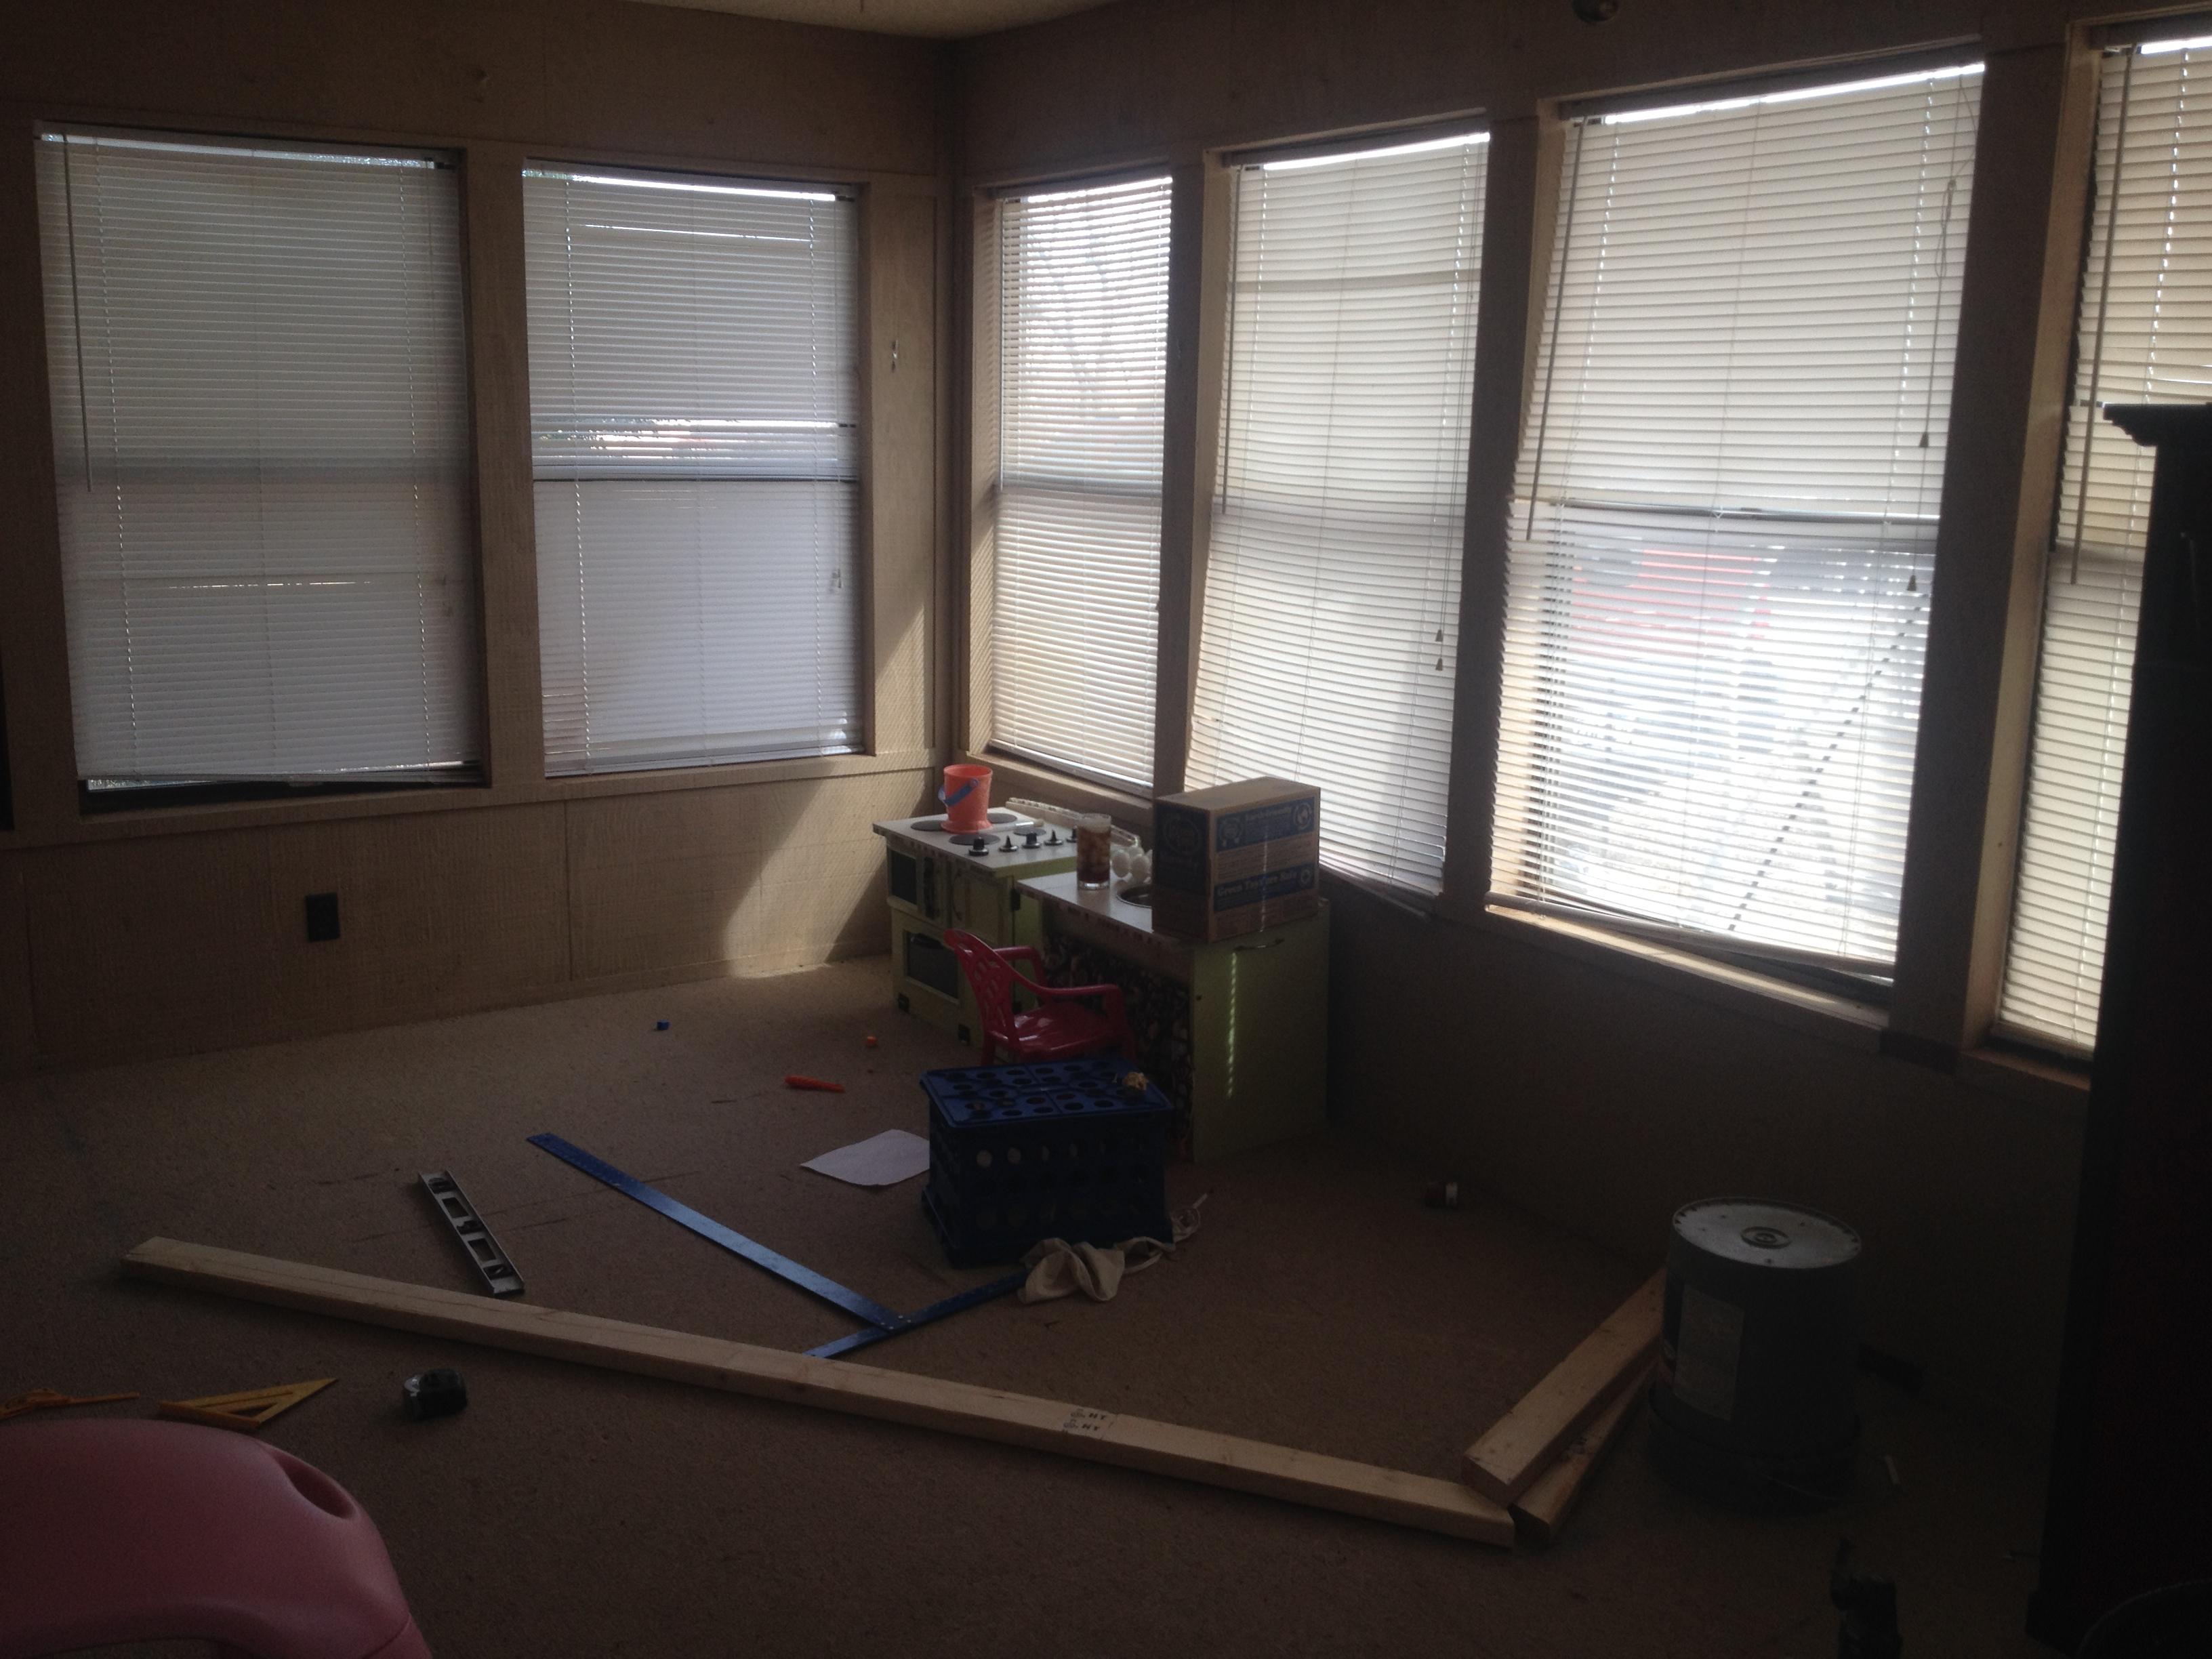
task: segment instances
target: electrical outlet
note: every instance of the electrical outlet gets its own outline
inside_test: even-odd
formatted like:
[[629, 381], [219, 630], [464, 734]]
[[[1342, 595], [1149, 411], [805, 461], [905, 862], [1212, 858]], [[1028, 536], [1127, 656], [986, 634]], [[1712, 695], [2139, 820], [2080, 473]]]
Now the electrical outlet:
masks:
[[307, 939], [311, 943], [333, 941], [340, 939], [341, 930], [337, 893], [333, 892], [306, 895], [304, 903]]

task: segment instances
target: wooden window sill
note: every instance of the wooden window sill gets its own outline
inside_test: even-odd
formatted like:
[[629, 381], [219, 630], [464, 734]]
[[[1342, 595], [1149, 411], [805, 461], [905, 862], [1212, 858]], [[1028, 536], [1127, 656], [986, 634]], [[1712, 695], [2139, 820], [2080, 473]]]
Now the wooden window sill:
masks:
[[1014, 756], [988, 748], [981, 754], [963, 753], [959, 758], [965, 763], [988, 766], [994, 772], [990, 804], [1002, 807], [1009, 799], [1033, 799], [1078, 811], [1107, 813], [1121, 824], [1149, 837], [1152, 819], [1152, 800], [1148, 797], [1111, 787]]
[[532, 777], [512, 782], [441, 786], [363, 793], [140, 809], [77, 816], [52, 826], [25, 826], [0, 833], [0, 854], [38, 848], [182, 834], [559, 803], [608, 797], [642, 795], [909, 771], [933, 772], [940, 758], [937, 750], [920, 749], [875, 754], [853, 754], [555, 778]]
[[2091, 1076], [2086, 1063], [2075, 1064], [2008, 1049], [1986, 1046], [1960, 1053], [1953, 1075], [1971, 1085], [2031, 1104], [2080, 1112], [2087, 1106]]
[[1878, 1052], [1888, 1012], [1877, 1005], [1789, 983], [1658, 944], [1556, 918], [1484, 905], [1469, 915], [1444, 907], [1439, 913], [1487, 933], [1513, 938], [1710, 1004], [1804, 1031], [1810, 1036], [1863, 1052]]

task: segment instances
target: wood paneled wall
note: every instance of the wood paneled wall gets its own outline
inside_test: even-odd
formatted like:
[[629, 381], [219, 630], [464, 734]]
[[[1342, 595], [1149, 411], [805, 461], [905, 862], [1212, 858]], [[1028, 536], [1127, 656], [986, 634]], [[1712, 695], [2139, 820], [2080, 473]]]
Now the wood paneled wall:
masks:
[[[0, 439], [14, 459], [0, 477], [0, 647], [16, 822], [0, 832], [0, 1068], [197, 1049], [683, 976], [774, 969], [886, 945], [874, 818], [921, 811], [941, 747], [947, 398], [940, 342], [950, 314], [946, 48], [938, 44], [600, 0], [88, 0], [11, 17], [0, 64]], [[83, 816], [77, 804], [52, 494], [31, 132], [54, 118], [432, 145], [461, 153], [487, 706], [484, 787]], [[833, 758], [558, 781], [543, 776], [519, 168], [532, 155], [832, 179], [860, 190], [869, 753]], [[302, 897], [337, 892], [343, 937], [307, 944]]]
[[[956, 47], [596, 0], [82, 0], [13, 18], [0, 63], [0, 446], [37, 460], [47, 441], [27, 131], [38, 118], [76, 118], [452, 145], [466, 150], [492, 781], [482, 792], [80, 818], [70, 756], [50, 477], [36, 464], [0, 474], [0, 641], [18, 825], [0, 834], [0, 1066], [189, 1048], [680, 975], [778, 966], [882, 943], [872, 817], [920, 810], [941, 744], [988, 684], [963, 640], [969, 539], [988, 557], [989, 529], [947, 465], [948, 384], [988, 368], [948, 276], [972, 232], [968, 194], [948, 191], [947, 155], [977, 184], [1160, 163], [1202, 187], [1218, 149], [1485, 109], [1521, 175], [1492, 186], [1478, 397], [1510, 407], [1548, 204], [1553, 100], [1979, 38], [1991, 54], [2002, 215], [1985, 248], [1982, 378], [2007, 465], [1949, 559], [1977, 562], [1936, 632], [1958, 642], [1953, 679], [1976, 711], [1936, 740], [1976, 747], [1971, 821], [1929, 829], [1950, 903], [1925, 959], [1984, 964], [2020, 726], [2016, 629], [2022, 507], [2050, 411], [2052, 271], [2063, 267], [2072, 0], [1826, 0], [1750, 8], [1726, 0], [1628, 0], [1604, 27], [1580, 25], [1565, 1], [1136, 0]], [[514, 161], [544, 153], [845, 179], [865, 186], [872, 755], [831, 762], [551, 782], [541, 777]], [[1339, 1113], [1529, 1207], [1655, 1256], [1675, 1204], [1744, 1186], [1828, 1206], [1869, 1233], [1869, 1334], [2030, 1417], [2049, 1399], [2079, 1131], [2075, 1094], [1984, 1066], [1947, 1075], [1881, 1054], [1875, 1033], [1705, 993], [1603, 951], [1571, 951], [1471, 915], [1421, 919], [1347, 890], [1338, 909], [1333, 1082]], [[1454, 869], [1478, 863], [1487, 793], [1472, 781], [1496, 698], [1479, 680], [1462, 688]], [[1956, 1042], [1973, 1019], [1965, 989], [1920, 996], [1917, 1035]], [[1191, 452], [1172, 471], [1196, 495], [1206, 362], [1177, 381]], [[305, 945], [300, 896], [335, 889], [345, 908], [341, 942]], [[1474, 455], [1472, 501], [1510, 471], [1510, 434]], [[1492, 626], [1483, 569], [1469, 569], [1468, 627]], [[1179, 562], [1202, 569], [1203, 516], [1177, 532]], [[1170, 656], [1188, 654], [1188, 617], [1164, 607]]]
[[651, 157], [933, 175], [941, 163], [944, 51], [934, 43], [611, 0], [85, 0], [85, 3], [11, 9], [0, 66], [0, 100], [43, 108], [100, 106], [118, 114], [241, 124], [238, 131], [361, 129], [430, 142], [457, 137]]
[[960, 45], [963, 172], [973, 181], [1000, 183], [1194, 159], [1200, 153], [1481, 112], [1494, 118], [1528, 112], [1540, 103], [1975, 40], [1993, 51], [2059, 40], [2070, 18], [2129, 13], [2120, 0], [1799, 0], [1794, 4], [1744, 5], [1735, 0], [1624, 0], [1609, 23], [1582, 24], [1567, 0], [1389, 0], [1353, 7], [1334, 0], [1120, 0], [1120, 3]]
[[[1492, 128], [1446, 897], [1423, 916], [1343, 886], [1334, 929], [1332, 1100], [1337, 1112], [1511, 1200], [1655, 1259], [1677, 1206], [1747, 1188], [1832, 1209], [1868, 1235], [1868, 1337], [1929, 1364], [1938, 1384], [1996, 1401], [2033, 1420], [2051, 1400], [2079, 1146], [2081, 1083], [1978, 1053], [1993, 1008], [2026, 743], [2055, 434], [2063, 398], [2095, 61], [2086, 34], [2100, 0], [1830, 0], [1753, 7], [1723, 0], [1624, 0], [1612, 22], [1583, 25], [1565, 0], [1395, 0], [1353, 8], [1319, 0], [1127, 0], [959, 48], [963, 203], [990, 187], [1157, 167], [1177, 179], [1179, 231], [1204, 216], [1197, 198], [1224, 150], [1483, 112]], [[1578, 98], [1857, 59], [1973, 42], [1988, 62], [1913, 823], [1912, 867], [1895, 1006], [1886, 1013], [1765, 990], [1751, 981], [1557, 933], [1486, 910], [1508, 501], [1553, 223], [1564, 103]], [[1170, 398], [1169, 477], [1179, 484], [1200, 472], [1199, 424]], [[1163, 595], [1163, 708], [1184, 655], [1186, 594]], [[1171, 293], [1170, 341], [1204, 341], [1203, 281]], [[1203, 569], [1204, 501], [1190, 525], [1170, 516]]]
[[0, 856], [0, 1076], [28, 1067], [35, 1049], [35, 1030], [30, 989], [30, 963], [26, 886], [20, 860]]
[[2021, 1424], [2040, 1425], [2054, 1398], [2081, 1134], [2081, 1109], [2063, 1091], [2039, 1099], [1983, 1087], [1880, 1054], [1876, 1036], [1802, 1028], [1516, 936], [1425, 921], [1341, 884], [1332, 888], [1331, 1102], [1339, 1116], [1428, 1158], [1435, 1177], [1456, 1177], [1647, 1261], [1662, 1258], [1673, 1211], [1700, 1199], [1748, 1193], [1809, 1205], [1844, 1218], [1866, 1242], [1860, 1316], [1866, 1340], [1927, 1365], [1936, 1390], [1991, 1404]]

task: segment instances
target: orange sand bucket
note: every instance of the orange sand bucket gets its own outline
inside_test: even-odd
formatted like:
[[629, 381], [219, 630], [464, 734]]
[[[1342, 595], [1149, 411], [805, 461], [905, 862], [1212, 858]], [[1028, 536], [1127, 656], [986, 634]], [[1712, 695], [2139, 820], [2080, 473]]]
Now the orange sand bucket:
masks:
[[992, 769], [982, 765], [957, 764], [944, 768], [944, 783], [937, 796], [945, 808], [945, 830], [956, 834], [982, 833], [989, 829], [988, 809]]

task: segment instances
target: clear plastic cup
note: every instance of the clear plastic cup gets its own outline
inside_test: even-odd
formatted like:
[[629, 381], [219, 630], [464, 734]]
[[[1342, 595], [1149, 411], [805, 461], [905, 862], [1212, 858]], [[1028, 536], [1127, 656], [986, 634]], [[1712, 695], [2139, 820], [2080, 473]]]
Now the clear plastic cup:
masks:
[[1079, 889], [1103, 889], [1111, 885], [1111, 818], [1104, 814], [1093, 813], [1079, 816], [1075, 824], [1077, 878]]

